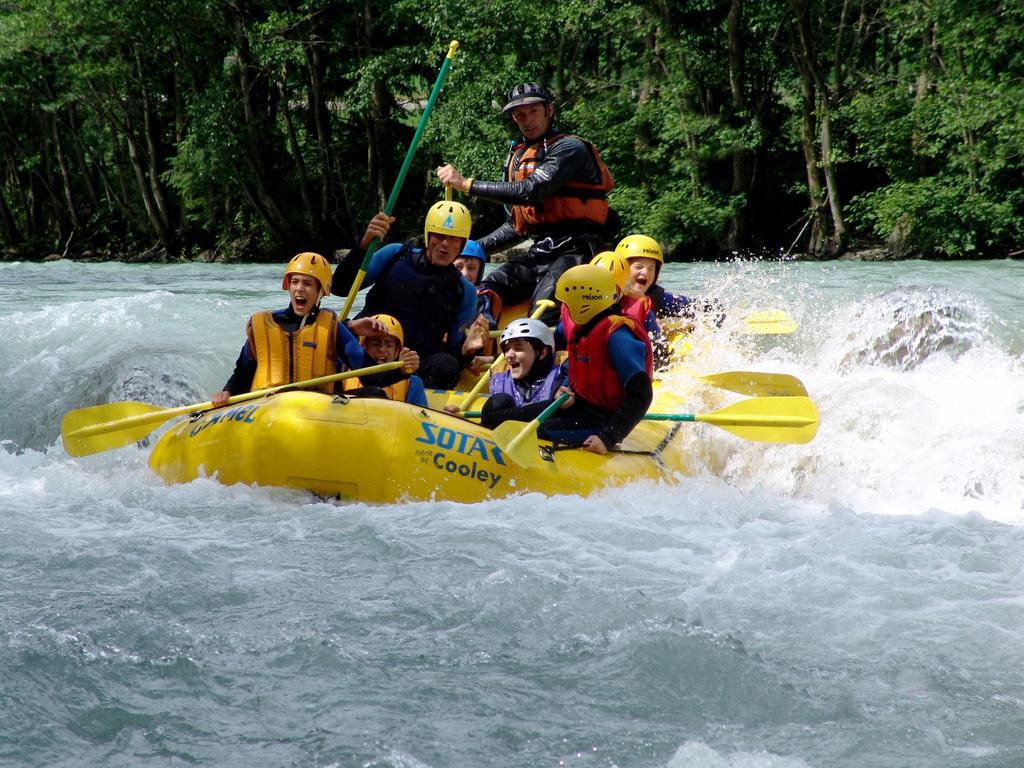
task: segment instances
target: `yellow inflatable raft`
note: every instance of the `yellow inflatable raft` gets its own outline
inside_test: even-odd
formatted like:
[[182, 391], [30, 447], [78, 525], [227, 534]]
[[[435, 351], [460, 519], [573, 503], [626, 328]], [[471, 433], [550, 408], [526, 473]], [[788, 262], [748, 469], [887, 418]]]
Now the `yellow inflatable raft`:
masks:
[[205, 412], [196, 419], [179, 422], [161, 437], [150, 455], [150, 467], [168, 482], [178, 483], [209, 475], [226, 484], [240, 483], [306, 489], [322, 496], [385, 503], [407, 500], [444, 499], [469, 503], [526, 492], [585, 494], [602, 487], [619, 485], [645, 478], [670, 482], [688, 471], [678, 424], [643, 421], [622, 445], [622, 450], [602, 457], [582, 450], [552, 450], [550, 444], [540, 440], [540, 460], [527, 470], [509, 460], [493, 440], [490, 431], [475, 423], [437, 411], [383, 399], [341, 397], [306, 391], [286, 391], [231, 407]]

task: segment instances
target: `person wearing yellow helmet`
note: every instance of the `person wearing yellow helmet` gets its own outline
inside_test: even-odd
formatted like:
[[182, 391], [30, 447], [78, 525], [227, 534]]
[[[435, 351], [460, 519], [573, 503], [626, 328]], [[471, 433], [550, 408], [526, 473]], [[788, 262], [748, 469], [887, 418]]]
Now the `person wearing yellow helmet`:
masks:
[[651, 309], [650, 301], [644, 295], [636, 296], [630, 295], [628, 291], [630, 276], [630, 265], [623, 256], [616, 252], [606, 251], [597, 255], [590, 263], [608, 270], [612, 275], [621, 293], [620, 306], [624, 315], [633, 319], [637, 324], [650, 332], [657, 329], [657, 324]]
[[[344, 387], [346, 394], [377, 395], [423, 407], [428, 406], [423, 380], [415, 373], [388, 384], [393, 377], [390, 372], [345, 380]], [[381, 335], [360, 337], [360, 343], [365, 349], [369, 365], [388, 363], [400, 359], [401, 354], [410, 352], [404, 345], [404, 331], [398, 320], [390, 315], [378, 314], [369, 318], [380, 323], [384, 329]]]
[[[462, 276], [454, 264], [469, 238], [472, 224], [470, 212], [463, 204], [452, 201], [440, 201], [430, 207], [425, 218], [422, 243], [412, 242], [386, 244], [375, 252], [366, 271], [362, 286], [369, 289], [359, 317], [383, 314], [395, 317], [404, 328], [406, 346], [417, 351], [423, 360], [418, 374], [429, 388], [452, 389], [457, 385], [464, 357], [465, 330], [476, 316], [477, 288]], [[361, 240], [338, 265], [334, 272], [332, 290], [336, 295], [347, 296], [364, 258], [365, 250], [374, 238], [385, 239], [395, 218], [379, 212], [369, 223]]]
[[[382, 334], [386, 328], [380, 321], [368, 317], [348, 323], [339, 320], [336, 313], [320, 306], [320, 300], [330, 292], [332, 280], [330, 265], [320, 253], [304, 252], [293, 257], [286, 266], [281, 287], [289, 293], [289, 305], [283, 310], [259, 312], [252, 315], [246, 325], [246, 340], [236, 361], [235, 369], [223, 388], [211, 396], [212, 405], [221, 406], [231, 396], [262, 388], [277, 386], [332, 374], [347, 368], [360, 368], [368, 365], [366, 355], [353, 333], [373, 336]], [[418, 355], [406, 351], [403, 355], [405, 374], [411, 374], [418, 366]], [[334, 384], [326, 384], [318, 389], [325, 392], [334, 392]]]
[[625, 237], [616, 245], [615, 252], [627, 260], [630, 270], [626, 290], [634, 298], [647, 297], [650, 301], [650, 307], [656, 318], [669, 316], [679, 317], [685, 314], [691, 300], [685, 296], [675, 296], [657, 283], [664, 261], [662, 249], [655, 239], [643, 234], [632, 234]]
[[[561, 319], [555, 335], [564, 339], [567, 350], [567, 386], [560, 388], [556, 395], [566, 391], [571, 395], [556, 414], [539, 426], [538, 435], [546, 439], [604, 455], [629, 434], [644, 416], [653, 398], [651, 345], [646, 333], [636, 321], [623, 315], [620, 304], [621, 290], [611, 271], [594, 263], [572, 267], [561, 275], [554, 294], [561, 303]], [[552, 401], [523, 405], [512, 418], [525, 421], [534, 419]]]
[[[509, 116], [521, 138], [510, 146], [501, 181], [483, 181], [464, 177], [451, 163], [435, 169], [441, 182], [465, 193], [505, 204], [508, 214], [504, 223], [479, 241], [487, 254], [496, 252], [528, 237], [533, 241], [527, 252], [510, 258], [486, 276], [481, 285], [496, 292], [507, 306], [530, 299], [532, 304], [552, 296], [557, 279], [567, 268], [590, 260], [617, 231], [618, 218], [608, 206], [607, 195], [614, 185], [612, 176], [589, 141], [558, 130], [555, 125], [555, 107], [550, 93], [535, 82], [515, 86], [507, 93], [503, 113]], [[552, 324], [558, 315], [552, 313], [540, 318]]]

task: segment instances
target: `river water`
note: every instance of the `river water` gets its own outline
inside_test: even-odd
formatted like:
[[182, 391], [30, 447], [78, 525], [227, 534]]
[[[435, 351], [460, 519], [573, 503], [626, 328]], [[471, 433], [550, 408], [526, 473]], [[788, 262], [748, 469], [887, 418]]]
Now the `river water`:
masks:
[[[207, 479], [168, 488], [147, 469], [147, 449], [134, 446], [75, 459], [61, 448], [59, 422], [66, 410], [129, 398], [169, 407], [202, 401], [226, 379], [242, 341], [245, 317], [256, 309], [284, 306], [278, 266], [1, 264], [0, 274], [0, 766], [284, 766], [386, 768], [525, 766], [701, 768], [1010, 768], [1024, 760], [1024, 263], [741, 263], [667, 266], [663, 282], [692, 294], [717, 296], [730, 313], [722, 328], [699, 330], [700, 372], [750, 369], [791, 373], [804, 381], [822, 416], [817, 439], [802, 446], [750, 443], [708, 425], [686, 425], [698, 472], [674, 486], [640, 484], [583, 498], [527, 496], [472, 505], [437, 502], [384, 506], [326, 502], [297, 491], [222, 486]], [[798, 323], [796, 334], [742, 335], [744, 311], [783, 308]], [[723, 402], [721, 392], [707, 392], [695, 407]]]

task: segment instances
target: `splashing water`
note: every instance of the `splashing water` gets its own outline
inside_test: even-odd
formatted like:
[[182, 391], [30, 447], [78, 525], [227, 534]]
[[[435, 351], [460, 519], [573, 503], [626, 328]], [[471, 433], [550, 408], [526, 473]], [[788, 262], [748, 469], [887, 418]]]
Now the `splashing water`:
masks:
[[[250, 312], [285, 305], [277, 266], [0, 264], [0, 309], [9, 330], [0, 340], [3, 409], [0, 419], [0, 763], [15, 765], [277, 765], [407, 767], [465, 765], [637, 766], [718, 768], [1007, 767], [1024, 763], [1024, 525], [1024, 264], [1012, 263], [737, 263], [667, 266], [662, 278], [671, 290], [719, 299], [727, 318], [696, 330], [696, 373], [754, 369], [797, 375], [822, 414], [819, 434], [808, 446], [750, 443], [709, 425], [687, 425], [686, 439], [700, 470], [673, 487], [647, 483], [581, 498], [528, 496], [476, 504], [336, 505], [290, 490], [223, 486], [209, 479], [167, 488], [148, 470], [146, 449], [135, 446], [72, 460], [59, 445], [59, 419], [67, 409], [131, 398], [169, 407], [204, 400], [229, 375]], [[780, 308], [797, 322], [796, 334], [744, 335], [744, 312]], [[716, 409], [740, 396], [700, 387], [679, 371], [674, 382], [695, 412]]]

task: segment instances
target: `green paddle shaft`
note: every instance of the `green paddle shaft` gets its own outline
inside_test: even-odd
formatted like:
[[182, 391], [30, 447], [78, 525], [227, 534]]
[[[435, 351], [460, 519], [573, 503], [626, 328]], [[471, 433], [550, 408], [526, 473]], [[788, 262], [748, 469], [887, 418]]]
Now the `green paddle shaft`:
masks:
[[[448, 52], [433, 87], [396, 180], [383, 211], [390, 216], [393, 211], [416, 150], [420, 141], [430, 114], [437, 99], [459, 44], [453, 40], [450, 44]], [[360, 268], [351, 287], [340, 317], [347, 318], [379, 242], [379, 238], [374, 237], [368, 246]]]

